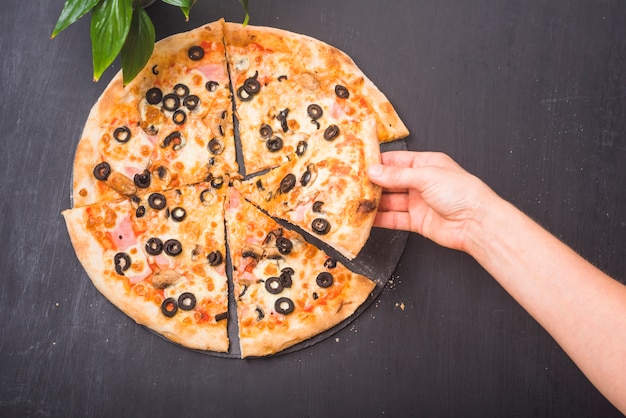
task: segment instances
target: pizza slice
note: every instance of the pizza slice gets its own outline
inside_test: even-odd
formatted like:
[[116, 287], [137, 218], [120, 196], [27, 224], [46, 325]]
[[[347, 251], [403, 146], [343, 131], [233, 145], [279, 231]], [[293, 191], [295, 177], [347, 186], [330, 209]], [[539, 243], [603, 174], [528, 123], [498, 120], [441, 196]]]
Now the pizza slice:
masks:
[[382, 189], [369, 181], [366, 171], [368, 166], [381, 161], [374, 120], [359, 123], [335, 125], [336, 130], [332, 139], [322, 133], [313, 134], [307, 142], [307, 150], [300, 155], [293, 155], [290, 161], [274, 169], [235, 185], [243, 196], [272, 216], [288, 221], [333, 247], [349, 259], [354, 259], [367, 241], [375, 218]]
[[105, 202], [67, 210], [63, 213], [76, 254], [97, 289], [115, 305], [137, 322], [188, 348], [224, 352], [228, 351], [227, 321], [228, 301], [225, 262], [226, 255], [223, 216], [224, 193], [214, 189], [207, 182], [159, 193], [155, 192], [113, 202]]
[[409, 133], [391, 104], [380, 90], [375, 86], [346, 54], [323, 42], [310, 37], [274, 28], [247, 26], [225, 22], [225, 43], [237, 115], [244, 163], [248, 175], [281, 164], [311, 135], [331, 129], [333, 125], [349, 122], [357, 122], [366, 118], [376, 120], [376, 131], [380, 141], [387, 141], [404, 137]]
[[226, 203], [227, 238], [233, 265], [233, 279], [238, 319], [240, 346], [242, 357], [263, 356], [275, 353], [306, 340], [331, 328], [350, 316], [366, 301], [376, 285], [364, 276], [352, 272], [318, 248], [308, 242], [297, 232], [281, 227], [278, 223], [241, 197], [237, 191], [231, 188]]

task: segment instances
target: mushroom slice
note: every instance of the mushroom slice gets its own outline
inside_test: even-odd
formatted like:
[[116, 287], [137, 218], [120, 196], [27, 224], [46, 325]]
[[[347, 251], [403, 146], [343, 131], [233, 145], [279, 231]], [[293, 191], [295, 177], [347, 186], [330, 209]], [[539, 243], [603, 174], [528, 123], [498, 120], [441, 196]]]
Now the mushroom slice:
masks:
[[173, 270], [169, 269], [164, 269], [166, 270], [161, 270], [155, 273], [152, 278], [152, 283], [155, 288], [159, 289], [163, 289], [172, 285], [178, 282], [183, 276], [177, 272]]

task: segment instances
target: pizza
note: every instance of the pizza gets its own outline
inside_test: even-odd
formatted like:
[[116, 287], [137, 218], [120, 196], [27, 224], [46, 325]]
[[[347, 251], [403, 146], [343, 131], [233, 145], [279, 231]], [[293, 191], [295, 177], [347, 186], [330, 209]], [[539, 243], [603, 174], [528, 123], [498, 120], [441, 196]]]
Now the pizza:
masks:
[[132, 82], [124, 86], [121, 73], [114, 77], [91, 110], [75, 152], [72, 185], [72, 208], [63, 211], [69, 235], [79, 261], [98, 290], [132, 319], [181, 346], [210, 352], [235, 353], [243, 357], [272, 355], [328, 330], [348, 318], [366, 302], [375, 288], [374, 281], [350, 270], [350, 260], [356, 257], [368, 239], [382, 191], [365, 176], [367, 166], [380, 160], [380, 144], [409, 134], [392, 105], [346, 54], [317, 39], [273, 28], [244, 26], [220, 20], [158, 42], [147, 65]]

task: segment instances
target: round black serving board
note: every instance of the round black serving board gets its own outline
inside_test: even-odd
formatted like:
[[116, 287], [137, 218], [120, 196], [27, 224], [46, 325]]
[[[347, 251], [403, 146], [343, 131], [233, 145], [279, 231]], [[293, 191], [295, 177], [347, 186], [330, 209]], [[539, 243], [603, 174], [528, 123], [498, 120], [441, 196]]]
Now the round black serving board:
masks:
[[[168, 342], [137, 325], [98, 293], [75, 258], [60, 212], [70, 207], [69, 186], [74, 152], [89, 110], [120, 65], [117, 61], [98, 83], [92, 83], [88, 15], [50, 42], [49, 36], [65, 0], [34, 1], [4, 0], [0, 11], [0, 125], [4, 144], [0, 160], [0, 416], [23, 417], [198, 416], [381, 417], [428, 416], [617, 417], [622, 415], [602, 397], [549, 335], [468, 255], [440, 247], [417, 235], [409, 234], [398, 263], [390, 259], [375, 297], [356, 319], [312, 346], [268, 358], [239, 361], [198, 353]], [[518, 0], [492, 1], [352, 0], [336, 1], [250, 0], [251, 24], [272, 26], [309, 35], [344, 50], [390, 99], [412, 133], [406, 140], [408, 150], [444, 151], [604, 271], [624, 282], [626, 270], [626, 3], [622, 0]], [[219, 19], [241, 22], [244, 17], [238, 0], [197, 0], [188, 23], [178, 10], [158, 0], [149, 10], [159, 39]], [[388, 233], [371, 241], [373, 258], [394, 244], [395, 234]]]

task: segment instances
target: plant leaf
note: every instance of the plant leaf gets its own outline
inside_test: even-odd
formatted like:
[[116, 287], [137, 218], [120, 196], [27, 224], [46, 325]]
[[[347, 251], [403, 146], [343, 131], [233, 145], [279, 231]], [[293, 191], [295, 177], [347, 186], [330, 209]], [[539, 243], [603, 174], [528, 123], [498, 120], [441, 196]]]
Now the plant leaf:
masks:
[[52, 39], [58, 35], [63, 30], [75, 22], [97, 5], [101, 0], [66, 0], [64, 6], [57, 22], [50, 37]]
[[245, 12], [245, 17], [243, 22], [243, 26], [245, 26], [247, 25], [249, 21], [249, 17], [248, 0], [239, 0]]
[[155, 38], [155, 30], [152, 22], [149, 16], [143, 8], [139, 7], [134, 11], [129, 32], [125, 42], [121, 50], [121, 59], [124, 85], [130, 83], [145, 66], [152, 54], [154, 48]]
[[129, 31], [133, 12], [132, 0], [103, 0], [93, 8], [91, 18], [91, 27], [90, 31], [91, 35], [94, 73], [93, 72], [94, 81], [97, 81], [105, 70], [110, 66], [119, 53], [124, 43]]
[[188, 20], [191, 7], [192, 7], [195, 2], [195, 0], [162, 0], [163, 2], [171, 5], [180, 7], [181, 10], [185, 16], [186, 20]]

